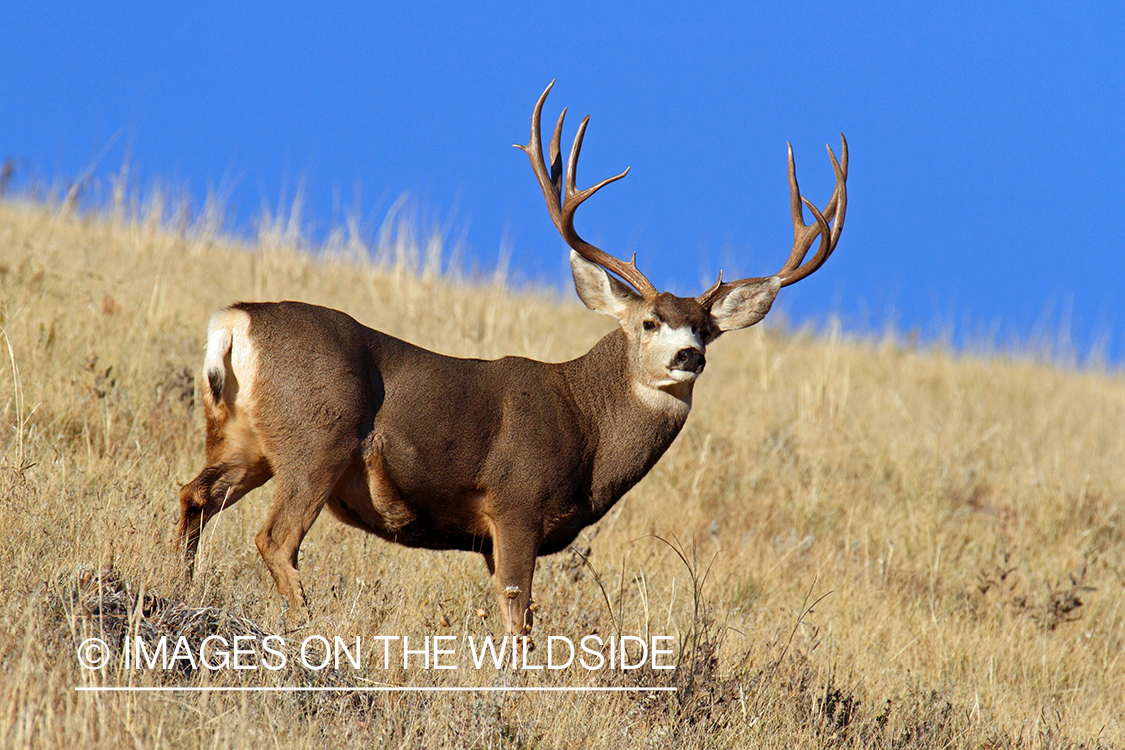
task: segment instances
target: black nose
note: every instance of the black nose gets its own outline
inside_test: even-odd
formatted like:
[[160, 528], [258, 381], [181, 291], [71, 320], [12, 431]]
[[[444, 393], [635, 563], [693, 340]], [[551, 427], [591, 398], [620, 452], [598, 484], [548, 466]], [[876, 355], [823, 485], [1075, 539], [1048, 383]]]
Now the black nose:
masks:
[[686, 348], [679, 351], [674, 357], [672, 363], [672, 368], [689, 371], [697, 374], [702, 372], [705, 366], [706, 362], [704, 354], [700, 351], [694, 348]]

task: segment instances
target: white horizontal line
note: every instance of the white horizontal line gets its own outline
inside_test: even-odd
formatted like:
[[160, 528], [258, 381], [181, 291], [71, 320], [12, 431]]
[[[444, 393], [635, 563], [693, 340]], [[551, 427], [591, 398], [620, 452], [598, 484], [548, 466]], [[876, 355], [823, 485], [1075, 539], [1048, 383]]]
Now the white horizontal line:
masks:
[[678, 689], [674, 687], [555, 687], [551, 686], [503, 687], [499, 686], [469, 687], [400, 686], [366, 687], [357, 686], [345, 687], [286, 686], [278, 687], [225, 686], [209, 687], [167, 687], [102, 686], [104, 687], [75, 687], [75, 692], [128, 692], [132, 693], [149, 692], [576, 692], [674, 692]]

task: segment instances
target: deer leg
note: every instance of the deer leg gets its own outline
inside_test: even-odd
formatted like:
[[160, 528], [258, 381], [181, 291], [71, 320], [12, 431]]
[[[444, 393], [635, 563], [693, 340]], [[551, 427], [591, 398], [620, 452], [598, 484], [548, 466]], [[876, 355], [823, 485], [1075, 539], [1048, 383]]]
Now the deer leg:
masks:
[[278, 490], [269, 518], [255, 538], [256, 545], [274, 580], [278, 590], [288, 604], [291, 616], [301, 619], [307, 619], [306, 601], [298, 574], [298, 555], [300, 544], [323, 508], [343, 470], [343, 465], [338, 470], [315, 474], [298, 483], [278, 476]]
[[484, 555], [492, 576], [492, 581], [505, 621], [508, 635], [525, 636], [530, 634], [533, 622], [533, 611], [531, 601], [532, 584], [539, 544], [529, 535], [516, 529], [506, 530], [501, 527], [493, 529], [493, 550], [491, 555]]
[[233, 505], [250, 491], [265, 483], [272, 475], [268, 464], [263, 458], [256, 461], [238, 461], [226, 463], [210, 463], [190, 482], [182, 486], [180, 493], [181, 513], [176, 535], [176, 546], [183, 552], [187, 578], [191, 578], [201, 533], [208, 521], [224, 509]]

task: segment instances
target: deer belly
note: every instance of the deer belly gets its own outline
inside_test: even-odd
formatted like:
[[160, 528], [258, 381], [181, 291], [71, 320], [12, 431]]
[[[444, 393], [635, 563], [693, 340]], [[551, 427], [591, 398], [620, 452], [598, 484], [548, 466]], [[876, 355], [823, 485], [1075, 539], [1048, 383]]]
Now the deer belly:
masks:
[[487, 552], [491, 547], [487, 520], [481, 512], [484, 500], [483, 493], [472, 491], [451, 494], [428, 492], [416, 487], [412, 492], [405, 492], [390, 478], [380, 453], [368, 457], [362, 464], [350, 467], [339, 480], [327, 506], [340, 520], [386, 539], [406, 546], [440, 550], [447, 549]]

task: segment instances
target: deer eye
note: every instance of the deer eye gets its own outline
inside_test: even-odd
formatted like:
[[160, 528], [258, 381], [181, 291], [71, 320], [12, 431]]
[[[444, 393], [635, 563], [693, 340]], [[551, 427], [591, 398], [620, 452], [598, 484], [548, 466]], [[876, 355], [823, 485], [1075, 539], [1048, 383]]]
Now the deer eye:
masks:
[[698, 326], [693, 324], [690, 328], [691, 333], [694, 335], [698, 335], [699, 331], [698, 330]]
[[650, 320], [645, 320], [643, 323], [643, 328], [647, 331], [652, 331], [656, 329], [657, 325], [654, 321]]

